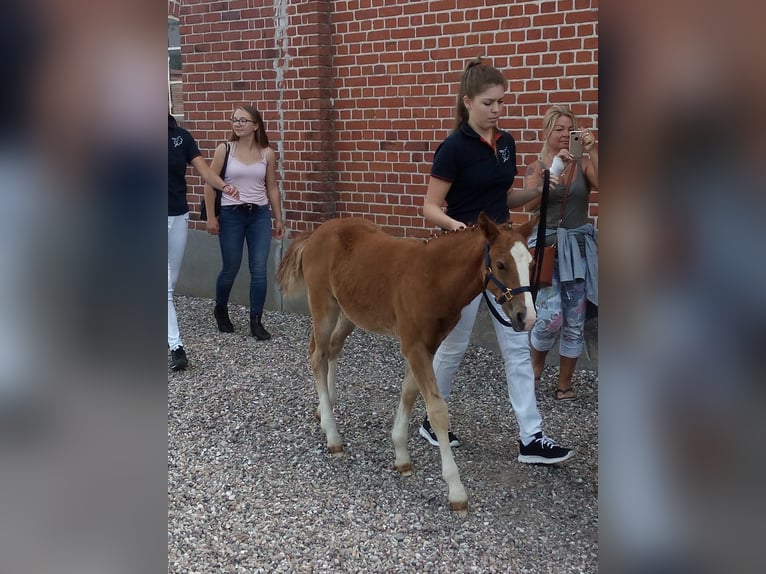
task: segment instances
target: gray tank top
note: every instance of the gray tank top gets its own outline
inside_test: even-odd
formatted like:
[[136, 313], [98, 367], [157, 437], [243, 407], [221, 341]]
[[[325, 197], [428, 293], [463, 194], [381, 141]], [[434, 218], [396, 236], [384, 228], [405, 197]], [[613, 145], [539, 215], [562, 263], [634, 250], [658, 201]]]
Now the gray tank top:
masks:
[[[562, 228], [571, 229], [582, 226], [589, 222], [588, 217], [589, 212], [588, 205], [589, 196], [591, 189], [589, 183], [583, 174], [581, 160], [577, 160], [574, 176], [567, 193], [567, 178], [563, 183], [550, 188], [546, 221], [546, 229], [549, 231], [558, 229], [560, 219]], [[552, 245], [555, 241], [555, 236], [549, 236], [545, 245]], [[584, 246], [584, 238], [581, 238], [581, 250]], [[567, 199], [564, 205], [565, 194]], [[562, 213], [562, 204], [564, 208]]]

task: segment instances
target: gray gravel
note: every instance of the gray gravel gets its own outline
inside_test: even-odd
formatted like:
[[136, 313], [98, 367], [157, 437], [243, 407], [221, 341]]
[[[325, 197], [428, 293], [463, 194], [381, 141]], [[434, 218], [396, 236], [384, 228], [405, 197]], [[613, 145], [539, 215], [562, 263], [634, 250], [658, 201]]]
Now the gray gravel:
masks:
[[168, 552], [170, 573], [255, 573], [374, 572], [597, 573], [598, 491], [597, 371], [578, 371], [575, 376], [576, 401], [554, 402], [556, 367], [547, 368], [537, 394], [546, 434], [577, 450], [576, 458], [558, 467], [526, 465], [516, 462], [518, 428], [510, 411], [499, 354], [470, 346], [449, 399], [451, 427], [464, 443], [454, 453], [469, 500], [469, 515], [464, 518], [449, 510], [438, 451], [418, 436], [417, 429], [425, 410], [421, 398], [416, 403], [410, 428], [414, 476], [402, 478], [393, 468], [394, 455], [390, 435], [404, 365], [395, 340], [357, 330], [348, 338], [339, 368], [338, 427], [347, 450], [343, 458], [326, 455], [325, 438], [314, 418], [316, 394], [306, 352], [311, 318], [301, 315], [266, 311], [263, 322], [274, 338], [262, 343], [249, 336], [246, 307], [230, 307], [235, 334], [218, 333], [212, 315], [212, 300], [176, 297], [179, 319], [191, 365], [185, 372], [168, 373]]

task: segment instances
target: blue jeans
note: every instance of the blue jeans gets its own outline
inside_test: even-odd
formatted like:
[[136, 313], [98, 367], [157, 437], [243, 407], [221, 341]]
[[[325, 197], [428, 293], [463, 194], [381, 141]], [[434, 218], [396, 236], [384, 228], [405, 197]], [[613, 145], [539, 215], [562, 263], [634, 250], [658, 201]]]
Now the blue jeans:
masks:
[[240, 267], [245, 242], [247, 242], [249, 270], [251, 278], [250, 285], [250, 316], [262, 314], [267, 290], [267, 264], [271, 239], [271, 218], [268, 204], [251, 209], [240, 206], [222, 206], [219, 218], [219, 238], [222, 260], [222, 269], [216, 281], [216, 306], [227, 306], [232, 288]]

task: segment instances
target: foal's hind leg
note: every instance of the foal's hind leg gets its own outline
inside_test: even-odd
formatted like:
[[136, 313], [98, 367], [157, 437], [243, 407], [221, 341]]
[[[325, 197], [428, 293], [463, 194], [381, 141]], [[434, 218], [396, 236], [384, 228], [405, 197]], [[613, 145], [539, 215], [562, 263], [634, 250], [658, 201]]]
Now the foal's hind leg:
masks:
[[395, 467], [402, 475], [407, 476], [412, 475], [412, 465], [407, 446], [409, 425], [411, 418], [411, 414], [413, 405], [418, 393], [418, 389], [413, 372], [407, 362], [402, 388], [401, 396], [394, 422], [391, 435], [395, 450]]
[[350, 321], [341, 310], [338, 317], [330, 338], [329, 348], [328, 369], [327, 383], [330, 402], [332, 409], [337, 403], [336, 383], [338, 360], [344, 345], [346, 339], [355, 327], [354, 323]]
[[328, 306], [319, 312], [312, 307], [312, 316], [314, 325], [309, 347], [311, 358], [311, 366], [315, 377], [319, 403], [320, 426], [325, 433], [327, 441], [328, 452], [333, 455], [341, 455], [343, 451], [343, 446], [338, 432], [328, 389], [328, 371], [330, 340], [339, 312], [337, 307]]

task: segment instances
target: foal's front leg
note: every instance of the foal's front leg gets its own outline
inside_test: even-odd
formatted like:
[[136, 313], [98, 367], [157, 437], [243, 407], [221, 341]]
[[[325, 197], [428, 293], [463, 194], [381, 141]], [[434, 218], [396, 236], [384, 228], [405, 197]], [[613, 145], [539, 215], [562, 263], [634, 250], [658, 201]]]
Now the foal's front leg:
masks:
[[437, 386], [432, 361], [432, 356], [424, 350], [410, 352], [408, 358], [420, 391], [424, 399], [430, 423], [438, 439], [442, 465], [442, 476], [448, 487], [448, 497], [451, 509], [456, 511], [463, 515], [467, 514], [468, 505], [466, 492], [461, 482], [458, 469], [449, 443], [448, 432], [448, 411], [446, 401], [442, 398]]

